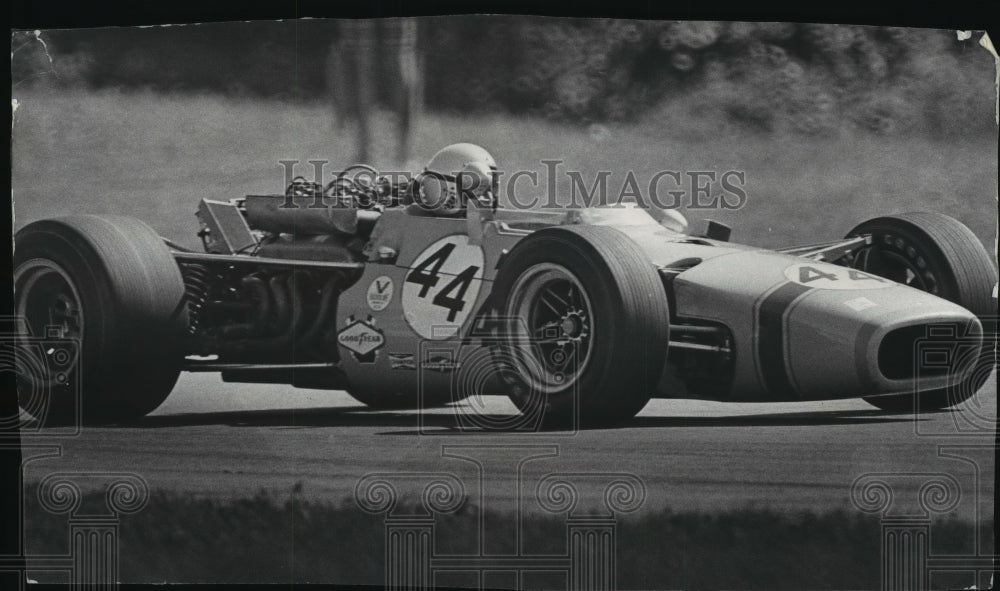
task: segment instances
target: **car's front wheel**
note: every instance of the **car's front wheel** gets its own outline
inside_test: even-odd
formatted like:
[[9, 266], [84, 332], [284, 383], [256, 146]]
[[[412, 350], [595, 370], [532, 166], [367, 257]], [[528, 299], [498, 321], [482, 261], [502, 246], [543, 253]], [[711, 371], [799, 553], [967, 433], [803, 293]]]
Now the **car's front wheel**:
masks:
[[611, 424], [634, 416], [646, 405], [661, 375], [668, 345], [669, 312], [662, 282], [646, 255], [623, 233], [607, 226], [565, 226], [540, 230], [522, 240], [502, 261], [492, 293], [498, 318], [495, 357], [515, 405], [525, 414], [539, 413], [544, 424]]
[[872, 243], [855, 252], [850, 263], [852, 267], [931, 293], [968, 309], [981, 319], [986, 339], [978, 355], [963, 356], [963, 378], [946, 388], [895, 395], [866, 397], [866, 401], [880, 409], [893, 411], [936, 410], [956, 405], [972, 397], [985, 382], [995, 366], [995, 344], [997, 303], [992, 294], [998, 276], [992, 261], [978, 239], [964, 224], [946, 215], [935, 213], [908, 213], [873, 219], [860, 224], [848, 233], [848, 237], [870, 235]]

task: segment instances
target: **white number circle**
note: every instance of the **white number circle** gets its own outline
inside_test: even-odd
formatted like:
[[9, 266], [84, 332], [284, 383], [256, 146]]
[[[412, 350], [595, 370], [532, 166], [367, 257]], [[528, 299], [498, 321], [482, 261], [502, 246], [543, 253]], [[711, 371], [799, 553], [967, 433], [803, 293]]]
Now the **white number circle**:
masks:
[[423, 338], [436, 340], [449, 338], [455, 335], [471, 313], [482, 284], [484, 257], [481, 247], [477, 245], [470, 245], [466, 235], [457, 234], [440, 239], [424, 249], [411, 265], [403, 282], [401, 299], [405, 318], [413, 330]]

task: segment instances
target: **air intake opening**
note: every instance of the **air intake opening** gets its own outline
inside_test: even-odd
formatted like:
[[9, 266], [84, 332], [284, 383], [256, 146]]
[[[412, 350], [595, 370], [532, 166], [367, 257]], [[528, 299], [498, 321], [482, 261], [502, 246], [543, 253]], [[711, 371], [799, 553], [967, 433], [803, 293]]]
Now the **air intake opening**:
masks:
[[878, 367], [884, 377], [895, 380], [912, 379], [918, 375], [922, 378], [943, 376], [957, 369], [954, 365], [955, 346], [961, 341], [962, 327], [957, 324], [916, 325], [899, 328], [887, 333], [880, 343], [878, 354]]

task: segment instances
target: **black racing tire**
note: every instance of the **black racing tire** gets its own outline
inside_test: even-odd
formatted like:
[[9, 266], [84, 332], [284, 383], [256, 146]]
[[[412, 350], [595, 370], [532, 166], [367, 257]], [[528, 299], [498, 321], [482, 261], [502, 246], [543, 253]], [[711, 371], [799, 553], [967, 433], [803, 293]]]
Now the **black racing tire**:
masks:
[[663, 283], [649, 258], [626, 234], [608, 226], [578, 226], [547, 227], [524, 238], [503, 258], [490, 296], [497, 316], [494, 355], [500, 377], [506, 382], [509, 397], [525, 416], [534, 417], [539, 426], [573, 427], [609, 425], [634, 417], [648, 402], [663, 371], [669, 340], [669, 309]]
[[82, 215], [37, 221], [26, 226], [16, 234], [14, 266], [16, 312], [27, 322], [31, 336], [23, 341], [30, 343], [46, 337], [46, 325], [54, 320], [61, 328], [48, 336], [78, 342], [78, 354], [53, 377], [55, 366], [51, 359], [35, 359], [37, 367], [49, 369], [20, 377], [19, 384], [21, 407], [44, 425], [57, 425], [81, 420], [83, 424], [105, 423], [140, 418], [159, 406], [171, 391], [180, 373], [184, 355], [183, 345], [188, 323], [184, 284], [178, 267], [163, 241], [152, 228], [137, 219], [121, 216]]
[[997, 280], [997, 272], [989, 255], [977, 237], [961, 222], [944, 214], [919, 212], [874, 218], [859, 225], [848, 233], [849, 237], [871, 234], [872, 245], [859, 250], [850, 265], [855, 268], [921, 289], [966, 308], [977, 316], [983, 324], [984, 343], [978, 355], [967, 358], [973, 366], [965, 379], [946, 388], [894, 395], [865, 397], [865, 401], [885, 411], [933, 411], [957, 405], [973, 396], [985, 382], [996, 365], [996, 328], [997, 300], [991, 295]]

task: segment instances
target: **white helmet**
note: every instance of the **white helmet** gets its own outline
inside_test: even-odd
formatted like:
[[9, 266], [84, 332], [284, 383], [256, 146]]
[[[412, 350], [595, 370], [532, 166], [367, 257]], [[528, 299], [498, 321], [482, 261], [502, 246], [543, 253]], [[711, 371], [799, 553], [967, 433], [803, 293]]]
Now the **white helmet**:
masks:
[[[420, 177], [417, 199], [420, 206], [441, 215], [456, 215], [464, 211], [466, 198], [471, 195], [478, 200], [485, 200], [489, 191], [494, 197], [497, 192], [498, 179], [496, 173], [497, 168], [494, 158], [482, 147], [469, 143], [456, 143], [443, 148], [433, 156]], [[456, 182], [460, 177], [463, 186], [460, 192]]]

